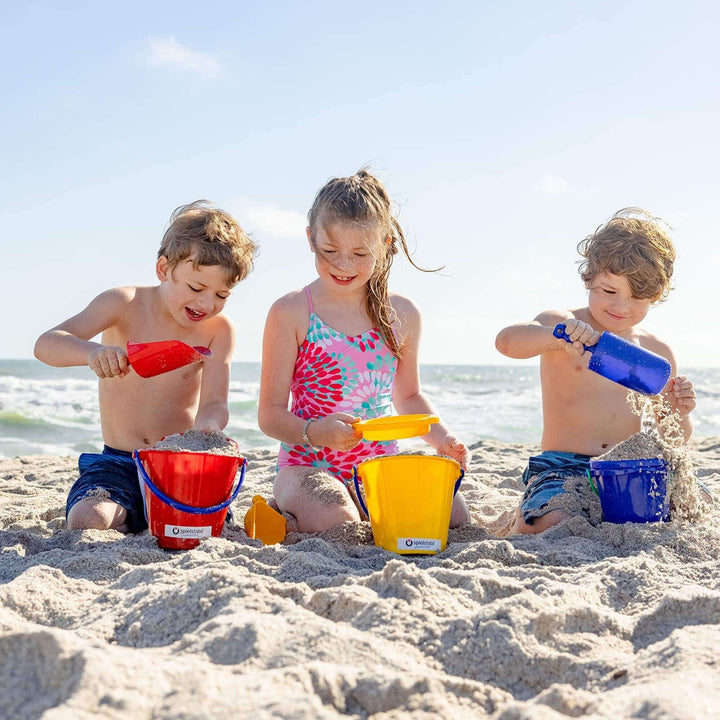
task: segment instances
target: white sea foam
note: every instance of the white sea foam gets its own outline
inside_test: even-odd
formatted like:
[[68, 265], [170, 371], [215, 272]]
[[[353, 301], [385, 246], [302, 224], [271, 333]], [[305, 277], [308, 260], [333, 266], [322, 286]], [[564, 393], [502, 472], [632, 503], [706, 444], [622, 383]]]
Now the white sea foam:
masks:
[[[97, 451], [102, 445], [97, 398], [97, 381], [87, 368], [51, 368], [34, 361], [6, 361], [0, 361], [0, 455], [11, 456], [26, 454], [78, 454], [84, 451]], [[423, 387], [443, 421], [468, 444], [484, 439], [538, 443], [541, 432], [541, 400], [537, 366], [527, 365], [479, 366], [429, 365], [420, 368]], [[234, 363], [228, 398], [232, 415], [226, 431], [243, 448], [277, 447], [278, 442], [265, 436], [257, 426], [257, 402], [259, 387], [260, 367], [258, 363]], [[698, 407], [693, 414], [696, 436], [720, 436], [720, 367], [685, 372], [693, 380], [698, 396]]]

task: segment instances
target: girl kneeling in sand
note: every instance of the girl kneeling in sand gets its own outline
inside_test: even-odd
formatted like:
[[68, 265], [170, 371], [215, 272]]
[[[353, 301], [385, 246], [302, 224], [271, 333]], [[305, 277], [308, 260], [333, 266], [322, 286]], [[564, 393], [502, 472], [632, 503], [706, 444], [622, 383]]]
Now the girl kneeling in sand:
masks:
[[[418, 349], [421, 325], [419, 309], [407, 298], [388, 292], [387, 281], [394, 256], [400, 247], [413, 265], [399, 224], [392, 214], [390, 200], [381, 182], [363, 169], [351, 177], [333, 179], [320, 189], [308, 214], [307, 234], [318, 276], [310, 285], [283, 296], [272, 305], [265, 324], [258, 420], [264, 433], [281, 441], [273, 495], [280, 510], [295, 517], [299, 533], [320, 532], [345, 521], [361, 520], [351, 494], [352, 468], [364, 459], [398, 452], [396, 442], [364, 441], [352, 425], [357, 420], [398, 413], [435, 413], [419, 384]], [[457, 460], [465, 470], [470, 460], [470, 451], [439, 422], [423, 439], [439, 453]], [[470, 519], [464, 502], [458, 493], [452, 507], [450, 526], [455, 527]], [[291, 410], [287, 410], [290, 393], [292, 397]]]

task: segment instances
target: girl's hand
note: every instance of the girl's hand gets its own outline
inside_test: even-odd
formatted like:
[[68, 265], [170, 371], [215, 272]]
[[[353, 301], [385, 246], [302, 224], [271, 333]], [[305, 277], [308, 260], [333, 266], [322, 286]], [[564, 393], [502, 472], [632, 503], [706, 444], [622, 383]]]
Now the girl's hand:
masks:
[[458, 439], [454, 436], [448, 435], [445, 439], [436, 449], [438, 454], [447, 456], [456, 461], [460, 464], [463, 470], [467, 471], [472, 458], [471, 454], [467, 447]]
[[316, 447], [327, 447], [331, 449], [346, 452], [357, 446], [362, 438], [362, 434], [353, 428], [353, 424], [362, 418], [345, 413], [332, 413], [309, 424], [307, 430], [308, 439]]
[[130, 371], [126, 352], [123, 348], [114, 346], [101, 346], [92, 350], [88, 356], [88, 365], [96, 374], [99, 378], [103, 379], [116, 377], [121, 378], [126, 376]]
[[668, 386], [663, 392], [663, 397], [672, 409], [680, 413], [680, 415], [688, 415], [696, 406], [696, 394], [690, 380], [684, 376], [679, 376], [670, 379]]
[[564, 322], [566, 335], [572, 340], [572, 344], [563, 339], [560, 339], [563, 349], [569, 353], [581, 357], [585, 352], [585, 346], [593, 345], [599, 341], [600, 337], [600, 333], [594, 330], [590, 325], [575, 318], [570, 318]]

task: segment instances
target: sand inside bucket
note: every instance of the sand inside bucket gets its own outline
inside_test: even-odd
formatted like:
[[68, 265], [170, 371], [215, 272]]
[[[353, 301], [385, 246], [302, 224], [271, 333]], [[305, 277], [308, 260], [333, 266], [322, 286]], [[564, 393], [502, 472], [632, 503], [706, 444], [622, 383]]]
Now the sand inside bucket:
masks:
[[240, 456], [239, 447], [222, 433], [218, 432], [207, 433], [197, 430], [189, 430], [181, 434], [174, 434], [167, 436], [154, 445], [152, 449], [173, 452], [199, 452], [219, 455]]

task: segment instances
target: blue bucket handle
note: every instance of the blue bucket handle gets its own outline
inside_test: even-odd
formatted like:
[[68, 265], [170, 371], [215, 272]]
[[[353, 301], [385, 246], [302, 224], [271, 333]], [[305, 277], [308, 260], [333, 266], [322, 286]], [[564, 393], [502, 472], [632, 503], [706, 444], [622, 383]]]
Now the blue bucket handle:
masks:
[[247, 463], [247, 459], [243, 458], [239, 480], [229, 499], [217, 505], [202, 508], [186, 505], [170, 497], [164, 493], [152, 482], [136, 452], [132, 453], [137, 467], [144, 481], [152, 492], [161, 500], [166, 504], [176, 510], [190, 514], [196, 514], [205, 515], [215, 513], [228, 507], [234, 500], [237, 496], [242, 486]]
[[[353, 479], [356, 491], [356, 495], [365, 515], [369, 518], [369, 513], [360, 490], [357, 472], [357, 466], [353, 466]], [[460, 467], [460, 474], [454, 486], [453, 497], [456, 495], [458, 491], [465, 474], [464, 470]]]

